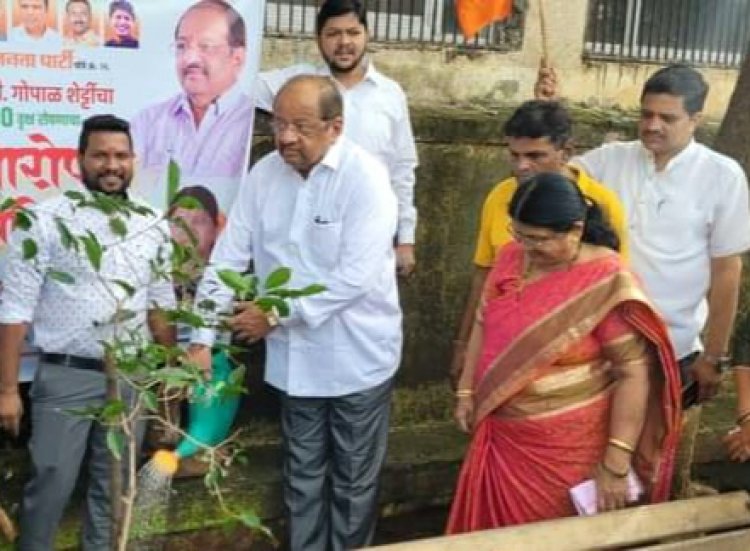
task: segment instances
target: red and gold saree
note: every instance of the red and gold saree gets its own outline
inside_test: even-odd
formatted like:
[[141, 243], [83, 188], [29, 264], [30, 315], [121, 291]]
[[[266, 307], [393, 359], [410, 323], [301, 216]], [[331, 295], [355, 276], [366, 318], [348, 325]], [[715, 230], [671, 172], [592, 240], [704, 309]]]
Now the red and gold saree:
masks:
[[616, 255], [585, 261], [526, 284], [522, 280], [523, 250], [514, 243], [502, 249], [495, 267], [488, 277], [484, 297], [482, 350], [474, 376], [474, 432], [461, 472], [448, 524], [450, 534], [575, 515], [568, 490], [593, 475], [594, 467], [602, 458], [609, 436], [609, 417], [615, 364], [639, 356], [649, 370], [650, 388], [644, 426], [633, 459], [633, 467], [646, 488], [645, 502], [665, 501], [668, 497], [681, 416], [678, 371], [665, 326], [630, 273]]

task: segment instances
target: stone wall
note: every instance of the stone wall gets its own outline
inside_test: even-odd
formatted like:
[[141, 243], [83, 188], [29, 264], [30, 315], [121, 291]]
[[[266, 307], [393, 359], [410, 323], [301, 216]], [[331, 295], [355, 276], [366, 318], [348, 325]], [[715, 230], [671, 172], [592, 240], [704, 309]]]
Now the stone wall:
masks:
[[[378, 68], [401, 83], [412, 105], [435, 106], [449, 105], [492, 106], [521, 102], [531, 97], [542, 52], [541, 27], [537, 1], [528, 2], [522, 47], [519, 51], [499, 52], [393, 43], [371, 43], [371, 56]], [[637, 108], [643, 82], [661, 65], [653, 63], [620, 63], [584, 59], [584, 38], [588, 0], [544, 0], [549, 62], [557, 68], [561, 83], [561, 94], [572, 102], [592, 107], [619, 107], [627, 109]], [[263, 43], [261, 67], [267, 69], [303, 62], [318, 63], [320, 59], [314, 40], [308, 37], [300, 38], [267, 37]], [[723, 116], [737, 77], [737, 69], [701, 69], [711, 87], [705, 110], [707, 117], [717, 120]]]

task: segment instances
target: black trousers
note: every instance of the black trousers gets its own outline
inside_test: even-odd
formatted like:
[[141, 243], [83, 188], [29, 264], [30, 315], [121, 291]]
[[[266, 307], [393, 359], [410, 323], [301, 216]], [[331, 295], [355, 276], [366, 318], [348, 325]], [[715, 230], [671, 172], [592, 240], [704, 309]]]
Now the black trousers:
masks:
[[380, 472], [385, 461], [392, 390], [392, 379], [373, 388], [345, 396], [326, 398], [305, 398], [282, 395], [282, 408], [281, 417], [284, 452], [284, 502], [287, 514], [288, 539], [290, 551], [340, 551], [367, 546], [371, 543], [378, 514], [377, 504]]

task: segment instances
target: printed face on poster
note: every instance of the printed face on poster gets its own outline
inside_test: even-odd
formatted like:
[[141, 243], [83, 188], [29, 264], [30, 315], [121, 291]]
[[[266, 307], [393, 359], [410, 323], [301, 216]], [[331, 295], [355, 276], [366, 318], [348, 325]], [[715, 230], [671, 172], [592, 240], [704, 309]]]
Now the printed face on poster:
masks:
[[[180, 168], [180, 188], [188, 188], [212, 205], [207, 210], [219, 210], [214, 221], [223, 219], [245, 174], [253, 124], [252, 86], [259, 65], [265, 0], [17, 0], [0, 0], [0, 198], [15, 196], [25, 204], [36, 203], [63, 191], [80, 187], [77, 146], [82, 121], [94, 114], [111, 113], [130, 121], [137, 167], [131, 193], [162, 209], [167, 208], [167, 176], [170, 159]], [[0, 220], [0, 250], [11, 229], [12, 221], [8, 216]]]

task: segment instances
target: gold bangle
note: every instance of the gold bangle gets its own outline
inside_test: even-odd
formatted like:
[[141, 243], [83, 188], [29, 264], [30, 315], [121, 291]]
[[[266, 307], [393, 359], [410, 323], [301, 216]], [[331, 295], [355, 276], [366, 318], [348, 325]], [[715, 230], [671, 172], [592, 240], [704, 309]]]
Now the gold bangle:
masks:
[[628, 467], [625, 471], [621, 473], [616, 471], [607, 465], [605, 461], [603, 460], [598, 464], [603, 470], [615, 477], [620, 479], [625, 478], [629, 474], [630, 468]]
[[635, 453], [634, 447], [624, 441], [614, 438], [609, 438], [608, 444], [616, 448], [631, 454]]
[[455, 393], [456, 396], [460, 398], [461, 397], [469, 397], [473, 396], [473, 390], [469, 389], [458, 389]]

